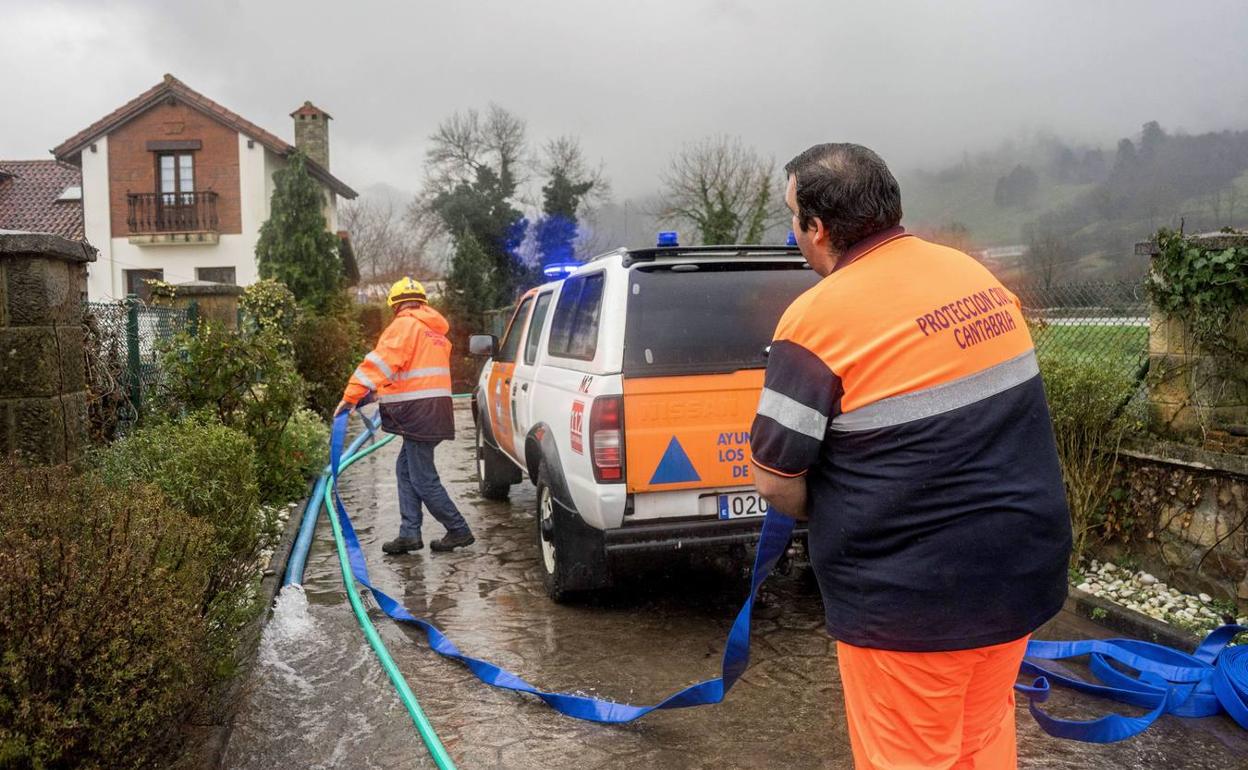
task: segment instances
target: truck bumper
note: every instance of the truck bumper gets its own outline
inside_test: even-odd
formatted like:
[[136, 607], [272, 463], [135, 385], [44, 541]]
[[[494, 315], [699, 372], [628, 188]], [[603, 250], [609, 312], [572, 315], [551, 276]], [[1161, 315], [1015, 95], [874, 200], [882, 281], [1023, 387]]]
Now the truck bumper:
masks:
[[[605, 551], [608, 555], [653, 552], [672, 552], [686, 549], [718, 547], [739, 544], [753, 545], [758, 541], [764, 517], [724, 521], [720, 520], [705, 520], [638, 524], [605, 530], [603, 534]], [[799, 523], [795, 530], [795, 537], [806, 537], [807, 528], [804, 523]]]

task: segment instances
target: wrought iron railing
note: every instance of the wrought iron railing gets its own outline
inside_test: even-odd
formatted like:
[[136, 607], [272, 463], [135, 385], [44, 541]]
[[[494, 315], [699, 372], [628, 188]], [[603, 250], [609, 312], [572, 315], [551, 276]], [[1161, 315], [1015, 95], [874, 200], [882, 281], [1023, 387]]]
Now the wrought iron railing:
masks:
[[217, 193], [211, 191], [177, 193], [131, 193], [127, 194], [129, 231], [131, 235], [174, 233], [217, 232], [219, 225], [217, 213]]

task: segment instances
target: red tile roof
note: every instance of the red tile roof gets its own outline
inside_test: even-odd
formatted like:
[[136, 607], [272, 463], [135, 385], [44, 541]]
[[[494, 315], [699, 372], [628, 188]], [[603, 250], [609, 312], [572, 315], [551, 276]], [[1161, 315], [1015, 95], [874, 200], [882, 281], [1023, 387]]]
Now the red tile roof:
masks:
[[[166, 73], [162, 81], [55, 147], [51, 152], [59, 160], [67, 160], [77, 155], [94, 140], [145, 111], [163, 98], [173, 97], [245, 135], [281, 156], [286, 156], [295, 150], [294, 146], [199, 93], [171, 75]], [[357, 197], [356, 192], [313, 160], [308, 159], [307, 164], [310, 173], [336, 193], [350, 199]]]
[[[30, 161], [0, 161], [0, 230], [12, 230], [55, 234], [73, 240], [83, 240], [84, 230], [80, 169], [72, 165], [54, 160], [34, 160]], [[75, 200], [59, 200], [68, 187], [79, 187]]]
[[301, 115], [322, 115], [328, 119], [333, 119], [329, 113], [314, 105], [309, 101], [305, 101], [303, 105], [290, 114], [293, 117]]

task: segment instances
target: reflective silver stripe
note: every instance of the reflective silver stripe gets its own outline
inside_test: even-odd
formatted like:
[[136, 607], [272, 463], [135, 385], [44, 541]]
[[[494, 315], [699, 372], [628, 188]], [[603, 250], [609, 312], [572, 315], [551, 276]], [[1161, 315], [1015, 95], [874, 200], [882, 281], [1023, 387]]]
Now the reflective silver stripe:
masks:
[[450, 397], [452, 394], [450, 388], [430, 388], [409, 392], [381, 395], [378, 399], [378, 403], [391, 403], [442, 397]]
[[772, 419], [786, 428], [821, 441], [825, 434], [828, 422], [828, 416], [792, 398], [776, 391], [765, 388], [762, 391], [758, 408], [758, 414]]
[[374, 352], [369, 352], [366, 356], [366, 360], [370, 361], [376, 365], [387, 379], [394, 379], [394, 373], [388, 364], [378, 355]]
[[450, 376], [450, 367], [430, 367], [428, 368], [416, 369], [400, 373], [394, 381], [402, 381], [424, 377], [429, 377], [441, 375]]
[[357, 367], [352, 376], [359, 381], [371, 391], [376, 391], [377, 387], [374, 383], [361, 368]]
[[890, 397], [833, 418], [831, 429], [838, 432], [849, 432], [876, 429], [896, 425], [945, 413], [983, 400], [1029, 380], [1040, 373], [1034, 351], [1030, 350], [1025, 353], [977, 373], [919, 391]]

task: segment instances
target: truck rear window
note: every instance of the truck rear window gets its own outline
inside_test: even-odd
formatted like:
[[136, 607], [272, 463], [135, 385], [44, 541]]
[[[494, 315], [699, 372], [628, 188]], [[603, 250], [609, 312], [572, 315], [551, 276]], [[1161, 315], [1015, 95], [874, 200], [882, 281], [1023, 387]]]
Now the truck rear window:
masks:
[[766, 367], [765, 349], [769, 344], [782, 313], [795, 298], [818, 282], [818, 276], [799, 262], [736, 263], [644, 265], [631, 270], [625, 336], [623, 374], [632, 377], [731, 372], [741, 369]]

